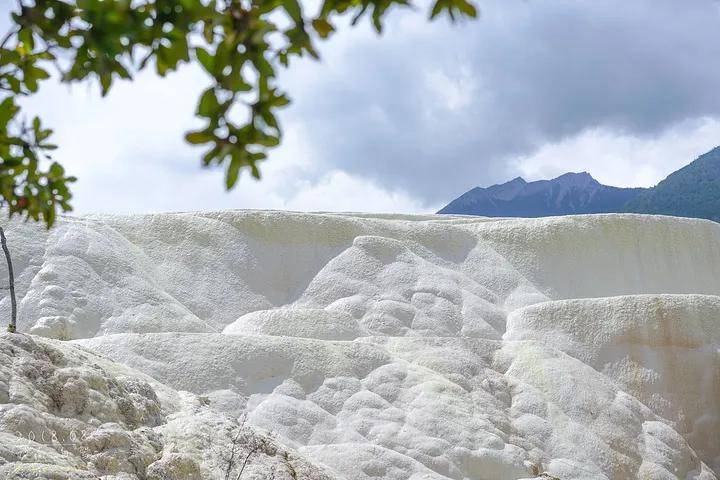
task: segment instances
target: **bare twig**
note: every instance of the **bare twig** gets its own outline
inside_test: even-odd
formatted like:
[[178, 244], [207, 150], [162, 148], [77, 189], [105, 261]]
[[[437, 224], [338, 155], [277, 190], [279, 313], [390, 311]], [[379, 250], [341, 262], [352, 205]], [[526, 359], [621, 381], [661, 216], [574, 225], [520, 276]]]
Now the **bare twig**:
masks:
[[296, 469], [295, 469], [290, 460], [290, 456], [288, 452], [284, 452], [282, 456], [282, 460], [288, 472], [293, 480], [297, 480], [298, 476]]
[[11, 321], [8, 327], [8, 332], [13, 333], [16, 331], [16, 327], [17, 307], [14, 286], [14, 275], [12, 262], [4, 231], [0, 226], [0, 242], [5, 255], [8, 267], [9, 287], [11, 303]]
[[232, 441], [232, 446], [225, 473], [225, 480], [230, 480], [230, 475], [235, 463], [235, 457], [239, 444], [240, 438], [242, 434], [242, 429], [238, 427], [238, 431]]
[[249, 462], [251, 457], [258, 451], [260, 447], [257, 443], [251, 450], [249, 450], [245, 458], [236, 478], [236, 480], [240, 479], [244, 471], [244, 470]]

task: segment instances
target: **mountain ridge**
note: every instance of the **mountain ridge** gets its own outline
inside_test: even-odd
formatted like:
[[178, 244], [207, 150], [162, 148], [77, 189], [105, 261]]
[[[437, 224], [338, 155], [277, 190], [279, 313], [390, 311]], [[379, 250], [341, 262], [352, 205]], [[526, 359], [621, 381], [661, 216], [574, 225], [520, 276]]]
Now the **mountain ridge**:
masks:
[[653, 187], [648, 188], [618, 187], [606, 185], [599, 182], [588, 172], [569, 172], [552, 179], [528, 182], [519, 176], [507, 182], [486, 187], [476, 187], [464, 193], [436, 213], [443, 214], [459, 214], [495, 217], [536, 217], [604, 213], [638, 213], [671, 215], [720, 221], [720, 147], [716, 147], [670, 175]]
[[614, 187], [601, 184], [587, 172], [569, 172], [553, 179], [528, 182], [521, 177], [517, 177], [506, 183], [493, 185], [487, 188], [475, 187], [451, 202], [437, 213], [444, 214], [465, 214], [489, 216], [534, 217], [574, 214], [612, 213], [617, 211], [645, 189], [641, 188], [628, 188]]

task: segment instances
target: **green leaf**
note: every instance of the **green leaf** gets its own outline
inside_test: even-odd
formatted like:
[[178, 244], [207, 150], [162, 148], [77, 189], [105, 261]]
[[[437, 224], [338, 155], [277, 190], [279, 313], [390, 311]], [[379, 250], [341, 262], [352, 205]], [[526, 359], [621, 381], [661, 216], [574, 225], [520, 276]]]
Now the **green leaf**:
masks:
[[52, 205], [43, 210], [43, 217], [46, 223], [46, 228], [49, 230], [53, 225], [55, 221], [56, 217], [56, 212], [54, 202]]
[[5, 169], [18, 166], [22, 164], [23, 158], [21, 157], [15, 157], [7, 155], [3, 157], [0, 164], [0, 168]]
[[217, 112], [219, 108], [219, 104], [216, 96], [214, 88], [211, 87], [206, 90], [201, 97], [200, 101], [198, 105], [197, 114], [204, 117], [211, 117]]
[[220, 150], [217, 146], [206, 152], [202, 159], [202, 164], [206, 167], [210, 165], [215, 157], [219, 154]]
[[252, 90], [252, 86], [246, 82], [242, 75], [241, 69], [236, 67], [230, 74], [222, 79], [221, 85], [225, 88], [234, 92], [244, 92]]
[[169, 63], [170, 63], [172, 69], [176, 69], [178, 64], [182, 61], [189, 61], [188, 45], [185, 36], [181, 35], [176, 37], [168, 50]]
[[156, 59], [156, 70], [159, 76], [164, 76], [172, 67], [172, 65], [168, 48], [162, 45], [158, 47], [155, 55]]
[[0, 49], [0, 67], [9, 64], [15, 64], [19, 62], [21, 58], [19, 54], [16, 50]]
[[19, 109], [14, 103], [13, 97], [6, 97], [0, 104], [0, 129], [10, 121], [15, 116]]
[[477, 18], [477, 11], [476, 7], [472, 4], [464, 0], [456, 0], [455, 4], [458, 9], [467, 16], [471, 18]]
[[49, 177], [57, 179], [62, 178], [65, 172], [64, 168], [59, 164], [55, 161], [51, 166], [49, 170]]
[[372, 23], [377, 33], [382, 33], [382, 24], [381, 20], [383, 12], [379, 6], [376, 6], [372, 14]]
[[116, 63], [115, 68], [115, 70], [120, 78], [127, 79], [131, 79], [132, 77], [131, 75], [123, 65], [119, 63]]
[[274, 136], [269, 135], [263, 137], [257, 141], [257, 144], [267, 147], [274, 147], [278, 145], [279, 145], [280, 140], [279, 138]]
[[291, 18], [296, 24], [303, 24], [302, 10], [298, 0], [282, 0], [283, 7], [288, 14]]
[[446, 0], [437, 0], [433, 6], [432, 10], [431, 11], [430, 17], [431, 21], [433, 19], [442, 12], [445, 7], [446, 9]]
[[43, 129], [37, 130], [37, 128], [35, 132], [36, 140], [37, 142], [41, 142], [51, 136], [53, 132], [53, 130], [49, 129], [41, 130]]
[[237, 155], [233, 155], [229, 166], [228, 167], [226, 177], [226, 189], [231, 190], [234, 186], [237, 181], [242, 163], [240, 159]]
[[195, 54], [198, 60], [208, 73], [214, 75], [215, 62], [215, 58], [206, 50], [198, 46], [195, 50]]
[[22, 90], [21, 83], [19, 79], [13, 76], [9, 76], [5, 78], [14, 94], [20, 94]]
[[29, 28], [22, 28], [18, 34], [18, 38], [23, 44], [28, 52], [32, 52], [34, 50], [35, 44], [32, 32]]
[[255, 163], [253, 161], [250, 166], [252, 175], [255, 179], [259, 180], [261, 176], [260, 173], [260, 172]]
[[209, 133], [202, 131], [198, 131], [196, 132], [190, 132], [185, 135], [185, 138], [188, 143], [195, 144], [203, 144], [212, 141], [214, 137]]
[[111, 86], [112, 80], [112, 74], [105, 72], [99, 74], [99, 79], [101, 86], [101, 94], [103, 97], [107, 95]]
[[36, 79], [40, 80], [44, 80], [49, 78], [50, 76], [47, 72], [47, 71], [41, 68], [35, 67], [31, 67], [32, 74]]
[[290, 103], [290, 99], [286, 96], [283, 94], [276, 96], [273, 102], [273, 105], [277, 107], [283, 107], [289, 104]]
[[313, 20], [312, 25], [315, 30], [320, 36], [322, 38], [327, 38], [335, 29], [327, 20], [322, 18], [317, 19]]
[[29, 91], [34, 93], [38, 90], [38, 86], [37, 79], [33, 75], [31, 70], [25, 70], [23, 80], [26, 86]]

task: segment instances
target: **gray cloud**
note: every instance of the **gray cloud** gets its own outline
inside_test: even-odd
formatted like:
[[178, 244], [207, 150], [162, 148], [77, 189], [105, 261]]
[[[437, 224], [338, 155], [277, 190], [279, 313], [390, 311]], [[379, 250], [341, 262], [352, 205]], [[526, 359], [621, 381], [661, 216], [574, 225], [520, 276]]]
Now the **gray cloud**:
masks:
[[318, 146], [317, 169], [334, 167], [371, 179], [388, 188], [401, 188], [426, 202], [445, 200], [474, 185], [503, 180], [513, 173], [506, 159], [530, 153], [545, 145], [592, 128], [602, 127], [637, 136], [654, 136], [686, 119], [720, 115], [720, 10], [714, 1], [642, 1], [552, 0], [536, 1], [501, 0], [481, 2], [482, 19], [450, 27], [442, 22], [428, 27], [420, 15], [394, 15], [385, 37], [378, 41], [368, 30], [344, 32], [334, 39], [338, 44], [326, 47], [324, 63], [296, 66], [300, 73], [288, 75], [295, 103], [285, 117], [305, 123], [309, 143]]
[[[414, 211], [435, 209], [472, 186], [504, 181], [516, 175], [589, 169], [600, 178], [644, 181], [662, 176], [691, 158], [669, 159], [679, 152], [695, 152], [711, 143], [720, 126], [720, 9], [714, 0], [624, 0], [481, 0], [482, 19], [454, 25], [442, 20], [429, 24], [422, 12], [391, 12], [385, 34], [379, 39], [366, 24], [357, 28], [340, 27], [338, 34], [322, 45], [322, 62], [298, 61], [282, 74], [281, 82], [295, 102], [281, 114], [287, 133], [284, 144], [272, 154], [263, 169], [263, 182], [242, 181], [230, 195], [222, 191], [222, 172], [199, 172], [200, 152], [182, 143], [182, 132], [193, 125], [194, 102], [207, 81], [198, 69], [186, 68], [162, 81], [147, 71], [131, 83], [121, 81], [106, 99], [100, 99], [95, 88], [45, 85], [38, 94], [23, 102], [29, 114], [41, 114], [56, 131], [57, 158], [79, 177], [75, 203], [80, 211], [150, 211], [183, 209], [266, 208]], [[638, 163], [639, 174], [632, 177], [608, 151]], [[0, 6], [0, 28], [7, 29], [7, 4]]]

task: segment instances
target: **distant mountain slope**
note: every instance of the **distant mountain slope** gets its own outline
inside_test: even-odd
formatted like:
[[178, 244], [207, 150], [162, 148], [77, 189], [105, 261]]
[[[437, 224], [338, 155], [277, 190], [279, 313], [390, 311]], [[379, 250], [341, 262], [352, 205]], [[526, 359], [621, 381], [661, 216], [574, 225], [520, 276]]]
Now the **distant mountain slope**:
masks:
[[597, 213], [634, 213], [655, 214], [708, 219], [720, 222], [720, 147], [716, 147], [666, 178], [653, 188], [620, 188], [601, 184], [586, 172], [565, 174], [553, 179], [528, 182], [519, 177], [505, 183], [485, 188], [474, 188], [451, 202], [437, 213], [444, 214], [460, 214], [496, 217], [534, 217]]
[[533, 217], [596, 213], [620, 212], [626, 204], [645, 190], [641, 188], [621, 188], [603, 185], [586, 172], [580, 173], [568, 173], [553, 179], [530, 182], [518, 177], [506, 183], [484, 188], [474, 188], [451, 202], [437, 213], [445, 214], [459, 214], [488, 216]]
[[720, 146], [711, 151], [703, 155], [688, 165], [673, 173], [653, 188], [641, 193], [627, 204], [625, 211], [637, 213], [663, 214], [667, 215], [704, 218], [720, 222]]

